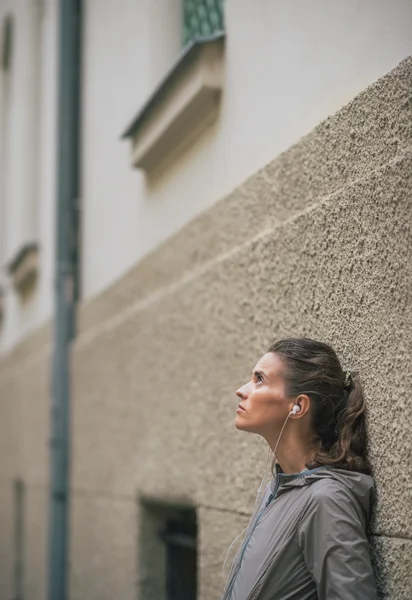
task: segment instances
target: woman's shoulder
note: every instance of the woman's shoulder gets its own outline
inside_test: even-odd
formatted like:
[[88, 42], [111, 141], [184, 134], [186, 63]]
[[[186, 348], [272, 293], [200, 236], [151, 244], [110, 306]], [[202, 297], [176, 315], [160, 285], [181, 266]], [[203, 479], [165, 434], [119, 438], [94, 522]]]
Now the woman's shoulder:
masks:
[[315, 480], [310, 484], [309, 495], [309, 503], [318, 510], [347, 511], [349, 506], [358, 513], [360, 508], [368, 516], [375, 497], [375, 492], [373, 478], [369, 475], [362, 473], [351, 471], [346, 471], [341, 469], [327, 468], [328, 475]]
[[310, 499], [315, 503], [321, 503], [329, 500], [333, 498], [337, 495], [345, 495], [347, 487], [343, 483], [332, 478], [328, 477], [314, 481], [310, 485], [308, 491], [308, 495]]

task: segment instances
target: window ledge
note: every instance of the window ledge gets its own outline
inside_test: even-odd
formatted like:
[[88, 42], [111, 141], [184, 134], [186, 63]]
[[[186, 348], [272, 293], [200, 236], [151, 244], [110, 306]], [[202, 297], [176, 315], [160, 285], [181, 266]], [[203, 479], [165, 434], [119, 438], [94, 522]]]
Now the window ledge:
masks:
[[8, 265], [8, 271], [12, 278], [12, 282], [15, 289], [22, 295], [26, 294], [29, 289], [33, 287], [38, 276], [39, 264], [39, 250], [37, 242], [31, 242], [25, 244], [19, 248], [15, 255]]
[[5, 295], [4, 290], [1, 286], [0, 288], [0, 326], [2, 325], [4, 316], [5, 304]]
[[160, 83], [123, 135], [123, 139], [131, 139], [133, 166], [144, 170], [148, 175], [152, 175], [164, 167], [188, 147], [217, 117], [223, 86], [224, 43], [225, 37], [222, 32], [211, 37], [201, 39], [191, 44], [184, 50], [168, 73]]

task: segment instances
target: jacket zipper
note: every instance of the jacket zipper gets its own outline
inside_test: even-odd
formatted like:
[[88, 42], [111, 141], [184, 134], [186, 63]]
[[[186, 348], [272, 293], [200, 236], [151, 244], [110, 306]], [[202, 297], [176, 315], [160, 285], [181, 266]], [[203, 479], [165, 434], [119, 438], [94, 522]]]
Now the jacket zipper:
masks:
[[274, 497], [274, 495], [275, 494], [271, 493], [265, 505], [266, 508], [270, 503]]
[[240, 556], [239, 561], [234, 572], [226, 594], [225, 593], [224, 599], [230, 600], [235, 581], [239, 572], [244, 555], [249, 542], [252, 537], [255, 530], [263, 515], [274, 498], [275, 498], [280, 484], [279, 476], [278, 474], [276, 485], [274, 491], [270, 495], [265, 505], [261, 510], [257, 516], [255, 523], [251, 532], [248, 537], [244, 542], [243, 548]]

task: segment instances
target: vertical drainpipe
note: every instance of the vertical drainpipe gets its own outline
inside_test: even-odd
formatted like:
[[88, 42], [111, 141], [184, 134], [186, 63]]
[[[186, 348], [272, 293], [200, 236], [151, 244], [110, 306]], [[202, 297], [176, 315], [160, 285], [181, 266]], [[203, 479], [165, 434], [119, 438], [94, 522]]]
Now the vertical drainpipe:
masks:
[[81, 31], [81, 0], [59, 0], [59, 11], [58, 132], [56, 235], [54, 329], [52, 375], [51, 438], [50, 442], [51, 464], [49, 510], [48, 581], [47, 600], [65, 600], [68, 596], [69, 516], [70, 432], [70, 378], [71, 344], [75, 334], [75, 312], [78, 295], [79, 269], [79, 178], [80, 85]]

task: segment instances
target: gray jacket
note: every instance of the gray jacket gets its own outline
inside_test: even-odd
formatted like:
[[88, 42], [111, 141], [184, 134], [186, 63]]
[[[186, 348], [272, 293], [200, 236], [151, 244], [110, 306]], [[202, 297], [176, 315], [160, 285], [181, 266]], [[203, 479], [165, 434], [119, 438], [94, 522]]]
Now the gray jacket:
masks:
[[255, 511], [239, 551], [232, 566], [222, 600], [377, 600], [378, 596], [371, 564], [369, 547], [366, 531], [374, 494], [373, 477], [364, 474], [328, 467], [323, 467], [291, 475], [283, 474], [278, 465], [276, 475], [266, 487], [262, 500]]

